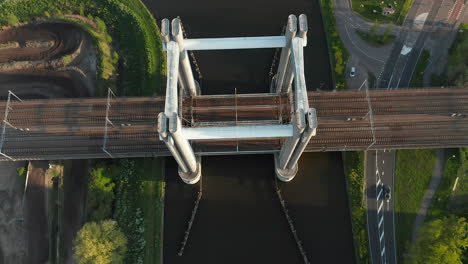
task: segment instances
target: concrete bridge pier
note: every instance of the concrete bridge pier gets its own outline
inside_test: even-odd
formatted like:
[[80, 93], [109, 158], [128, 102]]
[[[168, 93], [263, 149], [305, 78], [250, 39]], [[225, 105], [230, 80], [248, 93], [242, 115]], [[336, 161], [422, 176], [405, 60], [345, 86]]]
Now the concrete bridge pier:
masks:
[[[163, 41], [164, 46], [165, 50], [171, 40], [171, 35], [170, 30], [171, 24], [169, 20], [165, 18], [161, 21], [161, 34]], [[186, 91], [186, 81], [181, 74], [178, 74], [178, 86], [182, 91]]]
[[297, 174], [298, 168], [297, 162], [307, 146], [311, 138], [316, 135], [317, 122], [316, 109], [311, 108], [305, 113], [301, 110], [299, 115], [296, 115], [294, 123], [294, 129], [293, 136], [286, 139], [284, 144], [279, 154], [275, 154], [275, 172], [278, 179], [285, 182], [291, 181], [295, 176]]
[[164, 141], [169, 150], [175, 159], [179, 166], [178, 173], [183, 181], [188, 184], [195, 184], [200, 180], [201, 174], [201, 157], [196, 157], [188, 140], [184, 136], [182, 132], [182, 125], [180, 119], [175, 112], [172, 116], [168, 117], [163, 113], [158, 114], [158, 132], [161, 140]]
[[292, 71], [290, 70], [291, 66], [290, 61], [291, 47], [291, 43], [292, 39], [296, 36], [297, 26], [297, 17], [291, 14], [288, 18], [287, 25], [285, 31], [286, 42], [286, 46], [282, 48], [278, 69], [275, 80], [276, 80], [275, 87], [275, 91], [273, 92], [280, 93], [287, 92], [291, 82], [292, 78]]
[[187, 50], [184, 47], [184, 40], [181, 22], [179, 18], [172, 19], [172, 37], [175, 42], [179, 45], [180, 53], [180, 67], [179, 82], [181, 82], [183, 87], [186, 94], [190, 96], [200, 95], [200, 89], [196, 83], [193, 74], [188, 54]]
[[178, 113], [179, 109], [178, 80], [180, 65], [180, 57], [181, 53], [178, 43], [174, 41], [169, 41], [166, 46], [167, 52], [167, 73], [166, 96], [164, 113], [160, 113], [158, 116], [158, 131], [160, 139], [165, 143], [179, 165], [179, 175], [185, 183], [193, 184], [199, 181], [201, 175], [200, 162], [200, 158], [196, 158], [193, 150], [189, 142], [182, 132], [182, 124]]

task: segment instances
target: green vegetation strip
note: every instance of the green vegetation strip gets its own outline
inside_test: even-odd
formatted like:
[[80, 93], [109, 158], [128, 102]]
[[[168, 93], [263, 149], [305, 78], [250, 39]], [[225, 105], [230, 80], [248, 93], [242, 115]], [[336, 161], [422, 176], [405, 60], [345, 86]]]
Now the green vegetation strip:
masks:
[[399, 262], [401, 261], [412, 235], [414, 221], [421, 204], [422, 199], [430, 182], [435, 164], [435, 151], [430, 149], [400, 150], [397, 153], [395, 184], [394, 190], [395, 196], [395, 210], [397, 250]]
[[430, 62], [430, 54], [428, 50], [423, 50], [419, 58], [415, 69], [410, 83], [410, 87], [416, 87], [420, 88], [425, 86], [424, 83], [424, 73]]
[[[352, 0], [352, 9], [363, 17], [371, 21], [386, 22], [391, 22], [399, 24], [402, 24], [406, 17], [412, 4], [413, 0], [394, 0], [390, 1], [372, 0]], [[388, 6], [386, 5], [389, 4], [395, 9], [395, 14], [387, 16], [382, 14], [383, 8]]]
[[385, 31], [382, 35], [377, 34], [377, 30], [380, 24], [376, 23], [375, 23], [373, 27], [371, 29], [369, 33], [361, 31], [362, 30], [356, 30], [356, 32], [358, 36], [369, 44], [375, 46], [379, 47], [387, 45], [394, 41], [397, 37], [391, 33], [393, 26], [391, 25], [387, 26], [386, 30]]
[[143, 159], [125, 159], [109, 161], [95, 161], [91, 175], [87, 204], [87, 220], [98, 222], [110, 218], [115, 219], [128, 239], [128, 249], [126, 254], [125, 263], [160, 263], [162, 256], [162, 227], [164, 192], [164, 182], [162, 173], [163, 163], [163, 158], [147, 158]]
[[449, 51], [449, 57], [445, 71], [441, 75], [437, 75], [433, 74], [431, 77], [431, 85], [436, 86], [455, 86], [464, 87], [468, 86], [468, 71], [465, 70], [468, 69], [468, 24], [460, 24], [460, 30], [457, 35], [456, 38]]
[[348, 193], [351, 205], [351, 210], [353, 233], [355, 245], [360, 263], [368, 263], [370, 262], [368, 246], [369, 242], [368, 240], [367, 223], [365, 204], [365, 178], [363, 166], [364, 162], [364, 152], [344, 152], [345, 161], [346, 179], [348, 189]]
[[336, 20], [334, 10], [334, 2], [327, 0], [320, 0], [321, 12], [323, 20], [326, 33], [329, 52], [332, 54], [331, 59], [331, 63], [333, 68], [336, 87], [339, 91], [345, 89], [346, 83], [346, 75], [345, 70], [346, 62], [349, 56], [349, 55], [343, 44], [337, 31]]
[[[108, 25], [108, 29], [113, 37], [112, 45], [117, 47], [120, 55], [120, 63], [119, 67], [121, 70], [118, 82], [124, 95], [153, 95], [162, 91], [163, 84], [162, 79], [164, 75], [164, 57], [162, 51], [162, 45], [159, 30], [153, 18], [145, 6], [138, 0], [44, 0], [40, 1], [32, 0], [24, 0], [22, 1], [3, 1], [0, 5], [0, 25], [13, 25], [19, 22], [28, 21], [40, 17], [45, 17], [66, 14], [72, 14], [98, 18], [103, 21], [102, 25]], [[105, 51], [105, 47], [100, 47]]]

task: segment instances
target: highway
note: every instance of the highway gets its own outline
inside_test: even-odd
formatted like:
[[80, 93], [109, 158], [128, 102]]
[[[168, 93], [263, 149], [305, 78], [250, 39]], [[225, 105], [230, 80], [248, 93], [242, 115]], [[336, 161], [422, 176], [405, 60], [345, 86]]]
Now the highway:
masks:
[[[157, 131], [157, 115], [164, 110], [164, 97], [139, 98], [112, 98], [107, 112], [107, 98], [16, 101], [12, 100], [2, 135], [3, 141], [0, 145], [5, 160], [11, 158], [16, 160], [98, 158], [110, 157], [102, 148], [107, 129], [107, 142], [106, 149], [114, 158], [129, 157], [142, 157], [170, 155], [164, 144], [160, 141]], [[395, 91], [385, 90], [330, 92], [309, 92], [309, 105], [317, 110], [318, 129], [316, 134], [307, 146], [306, 151], [335, 151], [414, 148], [437, 148], [466, 146], [468, 141], [468, 89], [440, 89], [401, 90]], [[237, 126], [265, 124], [289, 124], [291, 119], [292, 102], [287, 95], [265, 94], [244, 95], [201, 96], [183, 99], [182, 116], [186, 126]], [[193, 140], [192, 144], [196, 153], [205, 155], [235, 153], [269, 153], [280, 151], [282, 139], [262, 139], [228, 140]], [[1, 103], [0, 109], [5, 109], [6, 103]]]

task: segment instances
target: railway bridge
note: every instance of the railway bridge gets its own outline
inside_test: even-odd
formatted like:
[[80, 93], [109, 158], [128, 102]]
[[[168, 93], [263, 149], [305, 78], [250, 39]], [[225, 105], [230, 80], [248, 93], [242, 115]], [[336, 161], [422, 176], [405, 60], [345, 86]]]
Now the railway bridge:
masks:
[[[266, 153], [274, 153], [277, 178], [286, 181], [292, 180], [297, 171], [297, 162], [304, 151], [338, 151], [384, 149], [461, 147], [468, 145], [468, 88], [453, 88], [327, 92], [307, 92], [304, 74], [303, 48], [307, 43], [307, 18], [303, 15], [298, 17], [290, 15], [284, 36], [242, 38], [204, 39], [187, 39], [183, 37], [180, 19], [162, 20], [161, 30], [167, 54], [167, 84], [165, 97], [116, 97], [110, 89], [107, 98], [23, 100], [10, 91], [6, 102], [0, 104], [5, 109], [0, 140], [1, 160], [35, 160], [146, 157], [173, 155], [179, 165], [179, 174], [184, 182], [192, 184], [199, 180], [201, 173], [200, 160], [202, 155], [220, 155]], [[282, 48], [278, 68], [268, 94], [204, 95], [193, 75], [187, 50], [242, 49], [247, 48]]]

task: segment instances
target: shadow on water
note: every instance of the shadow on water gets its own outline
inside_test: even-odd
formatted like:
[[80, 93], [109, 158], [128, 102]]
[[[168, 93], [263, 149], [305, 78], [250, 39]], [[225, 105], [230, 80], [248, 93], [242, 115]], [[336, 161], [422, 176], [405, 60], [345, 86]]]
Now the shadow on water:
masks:
[[[328, 52], [317, 0], [292, 0], [288, 1], [272, 0], [243, 0], [235, 1], [201, 0], [197, 1], [187, 0], [170, 1], [156, 0], [143, 0], [159, 23], [164, 18], [171, 19], [180, 15], [189, 38], [259, 36], [280, 35], [286, 23], [289, 14], [307, 14], [309, 29], [308, 36], [308, 45], [304, 51], [305, 60], [306, 80], [309, 90], [313, 90], [321, 86], [323, 90], [330, 88], [331, 79]], [[257, 49], [253, 50], [201, 51], [194, 52], [203, 77], [202, 82], [202, 94], [216, 94], [233, 93], [235, 87], [241, 93], [269, 92], [269, 72], [273, 59], [274, 49]]]
[[[203, 158], [203, 195], [183, 257], [177, 255], [199, 187], [182, 184], [177, 174], [175, 162], [170, 158], [166, 164], [166, 200], [164, 246], [164, 263], [243, 263], [247, 260], [252, 263], [301, 263], [302, 259], [283, 212], [274, 188], [274, 167], [272, 155], [215, 156]], [[340, 168], [341, 158], [340, 153], [306, 153], [301, 160], [299, 173], [292, 182], [280, 185], [288, 209], [308, 257], [311, 263], [354, 263], [354, 254], [343, 172]]]

